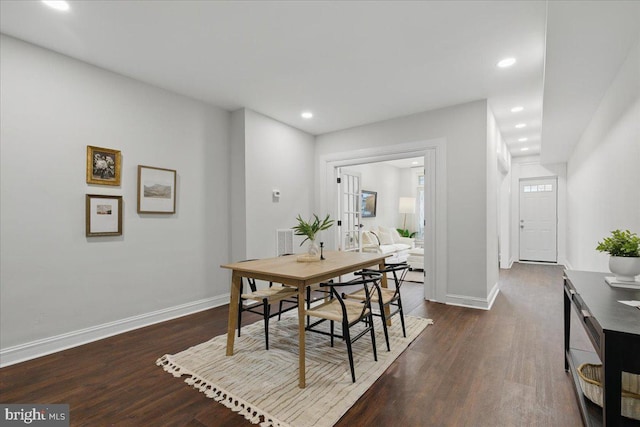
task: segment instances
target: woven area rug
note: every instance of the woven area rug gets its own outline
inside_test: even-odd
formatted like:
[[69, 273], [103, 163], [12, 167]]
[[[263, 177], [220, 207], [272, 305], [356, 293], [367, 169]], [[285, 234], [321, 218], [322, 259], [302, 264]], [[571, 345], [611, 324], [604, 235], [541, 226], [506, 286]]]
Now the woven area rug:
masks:
[[394, 315], [393, 324], [389, 329], [391, 352], [387, 352], [380, 318], [375, 318], [378, 361], [374, 361], [369, 334], [364, 336], [353, 344], [356, 379], [356, 384], [351, 381], [346, 345], [340, 340], [336, 340], [334, 348], [330, 347], [329, 337], [311, 332], [306, 332], [306, 389], [298, 388], [298, 316], [292, 315], [270, 324], [270, 350], [264, 350], [264, 333], [262, 320], [242, 328], [242, 336], [235, 339], [234, 356], [226, 357], [226, 333], [176, 354], [163, 356], [155, 363], [176, 377], [185, 376], [185, 382], [199, 390], [209, 397], [244, 416], [247, 420], [262, 426], [321, 427], [334, 425], [341, 417], [427, 326], [433, 323], [430, 319], [405, 316], [407, 337], [403, 338], [399, 318]]

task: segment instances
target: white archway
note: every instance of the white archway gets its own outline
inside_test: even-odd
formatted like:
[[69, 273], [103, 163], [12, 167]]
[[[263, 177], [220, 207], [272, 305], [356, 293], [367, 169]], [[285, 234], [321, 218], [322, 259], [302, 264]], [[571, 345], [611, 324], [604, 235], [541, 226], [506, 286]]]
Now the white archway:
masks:
[[[425, 178], [425, 272], [424, 295], [425, 299], [442, 302], [446, 302], [447, 270], [446, 159], [446, 145], [444, 139], [438, 139], [395, 145], [328, 154], [320, 157], [318, 182], [320, 189], [319, 211], [330, 213], [335, 219], [339, 214], [337, 204], [337, 187], [334, 183], [335, 169], [339, 167], [412, 157], [424, 156]], [[335, 236], [327, 238], [329, 247], [336, 247]]]

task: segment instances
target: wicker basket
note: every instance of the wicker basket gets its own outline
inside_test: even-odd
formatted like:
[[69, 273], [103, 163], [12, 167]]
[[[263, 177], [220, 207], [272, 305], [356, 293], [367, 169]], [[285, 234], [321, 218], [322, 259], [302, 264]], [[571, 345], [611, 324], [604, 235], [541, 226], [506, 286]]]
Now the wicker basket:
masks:
[[[621, 407], [621, 412], [623, 416], [634, 419], [640, 420], [640, 375], [634, 375], [623, 371], [622, 376]], [[591, 401], [599, 406], [602, 406], [603, 400], [602, 379], [603, 375], [602, 365], [584, 363], [578, 367], [578, 372], [580, 384], [584, 394]]]

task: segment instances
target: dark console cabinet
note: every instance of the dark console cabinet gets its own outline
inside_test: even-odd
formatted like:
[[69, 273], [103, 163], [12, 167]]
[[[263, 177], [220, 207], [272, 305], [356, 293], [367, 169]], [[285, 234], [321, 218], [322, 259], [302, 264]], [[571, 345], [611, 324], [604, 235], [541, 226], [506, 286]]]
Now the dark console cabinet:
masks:
[[[564, 287], [564, 328], [565, 368], [572, 376], [576, 390], [578, 401], [585, 425], [590, 426], [640, 426], [640, 422], [620, 416], [621, 382], [621, 371], [640, 374], [640, 309], [617, 302], [621, 300], [640, 300], [640, 290], [634, 290], [610, 287], [605, 281], [607, 274], [601, 273], [566, 270], [565, 274]], [[582, 363], [602, 363], [604, 368], [603, 405], [602, 410], [584, 397], [578, 379], [577, 368]], [[596, 352], [582, 351], [570, 348], [571, 318], [571, 307], [573, 307]]]

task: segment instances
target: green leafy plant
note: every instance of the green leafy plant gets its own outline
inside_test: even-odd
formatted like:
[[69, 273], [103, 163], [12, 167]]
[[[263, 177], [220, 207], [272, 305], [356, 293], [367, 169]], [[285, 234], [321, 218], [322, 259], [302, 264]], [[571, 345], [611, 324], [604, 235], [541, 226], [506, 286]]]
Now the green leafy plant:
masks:
[[611, 256], [622, 257], [640, 257], [640, 237], [638, 237], [636, 233], [632, 233], [628, 230], [623, 231], [619, 230], [615, 230], [611, 232], [611, 236], [604, 238], [602, 242], [598, 242], [596, 249], [601, 252], [608, 252]]
[[412, 238], [418, 233], [416, 232], [411, 232], [407, 229], [400, 229], [398, 228], [397, 230], [401, 237]]
[[321, 221], [317, 215], [313, 214], [314, 219], [312, 220], [306, 221], [302, 219], [301, 215], [297, 216], [298, 225], [292, 227], [295, 232], [295, 235], [302, 236], [306, 236], [306, 238], [302, 241], [300, 245], [301, 245], [308, 240], [315, 240], [316, 234], [320, 231], [328, 229], [334, 224], [334, 220], [330, 219], [330, 215], [329, 214]]

